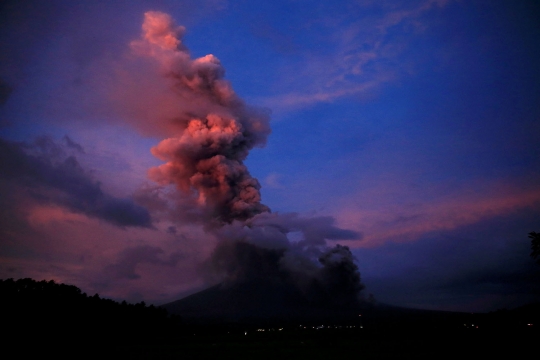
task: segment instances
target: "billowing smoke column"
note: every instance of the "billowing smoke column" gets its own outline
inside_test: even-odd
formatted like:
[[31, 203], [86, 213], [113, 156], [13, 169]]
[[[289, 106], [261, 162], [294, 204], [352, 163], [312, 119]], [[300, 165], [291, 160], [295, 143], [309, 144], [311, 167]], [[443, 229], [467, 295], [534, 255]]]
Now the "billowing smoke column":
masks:
[[[157, 60], [163, 73], [171, 82], [171, 90], [177, 95], [183, 111], [170, 120], [174, 125], [175, 133], [152, 149], [152, 153], [166, 163], [149, 171], [150, 178], [162, 185], [174, 185], [183, 193], [196, 198], [197, 205], [206, 215], [207, 227], [221, 240], [208, 263], [224, 284], [232, 285], [252, 281], [276, 281], [293, 286], [309, 298], [336, 297], [354, 302], [363, 287], [358, 270], [350, 251], [346, 246], [326, 247], [326, 240], [360, 239], [360, 234], [335, 227], [332, 217], [303, 218], [295, 214], [272, 214], [267, 206], [261, 204], [260, 185], [249, 173], [243, 162], [253, 147], [264, 145], [270, 132], [268, 115], [262, 111], [248, 106], [238, 97], [224, 78], [224, 69], [213, 54], [191, 60], [188, 50], [182, 43], [183, 27], [176, 26], [169, 15], [158, 12], [147, 12], [145, 16], [142, 39], [132, 43], [132, 48], [140, 55], [148, 56]], [[292, 241], [287, 237], [293, 232], [300, 234], [298, 241]]]
[[247, 107], [223, 78], [225, 71], [217, 58], [212, 55], [192, 59], [180, 40], [185, 28], [175, 26], [169, 15], [157, 12], [146, 12], [143, 27], [143, 40], [132, 43], [132, 47], [140, 53], [154, 57], [160, 62], [165, 75], [172, 79], [173, 89], [185, 105], [185, 112], [173, 119], [179, 132], [172, 137], [162, 141], [152, 149], [152, 154], [167, 163], [150, 170], [150, 178], [161, 184], [174, 184], [184, 193], [194, 193], [198, 198], [198, 204], [210, 212], [213, 219], [223, 223], [229, 223], [235, 220], [245, 220], [259, 213], [269, 211], [268, 207], [261, 204], [260, 186], [257, 180], [251, 176], [243, 163], [252, 147], [264, 145], [270, 130], [268, 123], [269, 117], [261, 111]]

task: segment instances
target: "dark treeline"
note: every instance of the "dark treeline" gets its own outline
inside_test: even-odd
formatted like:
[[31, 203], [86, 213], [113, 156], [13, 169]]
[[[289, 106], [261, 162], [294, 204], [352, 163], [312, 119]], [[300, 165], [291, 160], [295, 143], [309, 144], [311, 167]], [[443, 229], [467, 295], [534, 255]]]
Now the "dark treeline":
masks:
[[10, 279], [0, 281], [0, 317], [2, 321], [2, 328], [7, 331], [3, 337], [5, 341], [27, 341], [31, 343], [49, 343], [53, 348], [57, 344], [84, 345], [90, 351], [102, 348], [112, 344], [116, 345], [155, 341], [176, 333], [181, 323], [179, 316], [170, 316], [165, 309], [144, 303], [130, 304], [102, 298], [97, 294], [89, 296], [73, 285], [59, 284], [52, 281], [37, 281], [28, 278], [16, 280]]

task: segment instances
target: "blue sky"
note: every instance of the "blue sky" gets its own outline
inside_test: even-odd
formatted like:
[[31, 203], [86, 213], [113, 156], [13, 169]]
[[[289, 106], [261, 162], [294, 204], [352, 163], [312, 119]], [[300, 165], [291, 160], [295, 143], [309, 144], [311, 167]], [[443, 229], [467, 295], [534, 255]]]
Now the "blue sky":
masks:
[[[155, 184], [147, 176], [148, 169], [162, 163], [149, 150], [168, 136], [157, 122], [168, 114], [171, 99], [149, 69], [134, 56], [130, 43], [140, 38], [144, 11], [166, 12], [187, 30], [182, 40], [194, 59], [211, 53], [218, 58], [233, 89], [246, 103], [270, 113], [271, 132], [264, 147], [253, 148], [244, 164], [261, 185], [262, 202], [278, 213], [296, 212], [308, 217], [332, 216], [339, 227], [362, 233], [362, 239], [338, 241], [352, 249], [367, 291], [380, 301], [405, 306], [482, 312], [539, 300], [538, 267], [529, 257], [528, 231], [540, 231], [540, 128], [539, 5], [534, 1], [457, 1], [453, 0], [383, 1], [163, 1], [4, 2], [0, 24], [2, 104], [0, 108], [0, 136], [4, 142], [34, 144], [35, 139], [46, 135], [68, 155], [75, 157], [92, 185], [112, 199], [125, 199], [135, 214], [143, 208], [151, 215], [156, 229], [115, 225], [97, 216], [103, 211], [56, 200], [75, 194], [58, 185], [46, 190], [48, 202], [35, 200], [44, 187], [18, 188], [11, 178], [2, 179], [2, 237], [0, 245], [0, 277], [55, 278], [107, 296], [160, 303], [205, 287], [209, 282], [199, 269], [218, 240], [199, 226], [160, 216], [150, 205], [137, 202], [137, 194]], [[107, 273], [134, 252], [128, 249], [149, 246], [153, 249], [148, 257], [131, 258], [125, 266], [131, 276]], [[70, 147], [65, 135], [85, 152]], [[179, 230], [174, 235], [166, 231], [172, 224]]]

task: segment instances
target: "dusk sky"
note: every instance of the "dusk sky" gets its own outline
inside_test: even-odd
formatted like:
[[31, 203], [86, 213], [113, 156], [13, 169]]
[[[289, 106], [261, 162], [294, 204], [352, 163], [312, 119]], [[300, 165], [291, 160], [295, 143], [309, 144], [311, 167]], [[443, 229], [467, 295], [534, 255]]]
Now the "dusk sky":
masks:
[[[7, 1], [0, 3], [0, 278], [52, 279], [80, 287], [87, 294], [163, 305], [217, 283], [219, 276], [209, 270], [208, 260], [217, 243], [239, 238], [262, 247], [344, 245], [352, 250], [367, 294], [386, 304], [439, 310], [488, 311], [540, 301], [540, 266], [530, 258], [529, 231], [540, 231], [540, 9], [539, 1], [475, 0], [303, 0], [245, 1], [241, 0]], [[222, 162], [204, 174], [200, 168], [212, 159], [201, 153], [206, 137], [218, 131]], [[222, 179], [220, 170], [227, 172], [224, 182], [211, 188], [205, 175]], [[232, 172], [239, 186], [223, 190]]]

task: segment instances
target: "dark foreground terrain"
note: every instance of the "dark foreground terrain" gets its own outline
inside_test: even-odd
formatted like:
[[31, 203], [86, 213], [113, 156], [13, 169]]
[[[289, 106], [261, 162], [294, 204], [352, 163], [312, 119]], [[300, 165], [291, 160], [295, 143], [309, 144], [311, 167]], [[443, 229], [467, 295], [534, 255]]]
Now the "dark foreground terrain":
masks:
[[148, 346], [121, 346], [114, 349], [119, 358], [134, 359], [336, 359], [345, 358], [368, 359], [450, 359], [454, 358], [479, 359], [507, 357], [513, 359], [523, 359], [531, 357], [534, 353], [539, 333], [527, 332], [509, 332], [497, 333], [478, 331], [453, 331], [419, 332], [393, 331], [373, 332], [366, 330], [343, 333], [330, 333], [326, 332], [295, 334], [285, 333], [277, 335], [249, 334], [245, 335], [195, 336], [191, 338], [180, 338], [176, 341]]
[[334, 359], [346, 356], [362, 359], [397, 359], [486, 358], [490, 356], [518, 358], [527, 358], [536, 353], [539, 335], [540, 306], [535, 304], [512, 310], [503, 310], [486, 314], [466, 314], [406, 309], [381, 305], [365, 304], [355, 309], [319, 310], [319, 316], [311, 316], [317, 312], [317, 306], [301, 311], [298, 319], [289, 308], [283, 313], [274, 309], [260, 308], [268, 314], [258, 317], [252, 306], [244, 317], [232, 317], [230, 312], [208, 311], [219, 317], [193, 317], [202, 310], [195, 303], [228, 309], [235, 308], [239, 304], [219, 304], [220, 296], [231, 296], [230, 292], [223, 293], [217, 288], [189, 298], [182, 303], [175, 302], [176, 308], [191, 308], [191, 317], [170, 316], [165, 309], [139, 304], [120, 303], [94, 296], [88, 296], [73, 286], [29, 279], [13, 280], [0, 280], [0, 323], [3, 355], [17, 353], [17, 358], [52, 355], [58, 358], [85, 358], [90, 357], [132, 359]]

